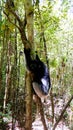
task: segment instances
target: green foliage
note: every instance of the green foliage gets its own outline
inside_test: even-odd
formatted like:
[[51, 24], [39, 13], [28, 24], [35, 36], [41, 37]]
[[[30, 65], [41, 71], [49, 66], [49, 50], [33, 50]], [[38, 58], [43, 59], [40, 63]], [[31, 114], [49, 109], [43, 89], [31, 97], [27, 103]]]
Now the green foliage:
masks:
[[51, 67], [55, 67], [55, 69], [58, 65], [58, 60], [54, 58], [50, 63]]
[[[11, 119], [11, 113], [12, 115], [10, 108], [11, 110], [11, 105], [9, 104], [7, 104], [6, 108], [6, 112], [4, 114], [1, 110], [0, 113], [0, 118], [1, 116], [0, 121], [0, 125], [2, 122], [3, 120], [5, 124], [6, 123], [9, 122], [7, 121]], [[3, 106], [0, 106], [0, 110], [1, 108]]]
[[[41, 3], [39, 6], [40, 12], [38, 11], [38, 7], [39, 1], [36, 1], [34, 8], [34, 35], [35, 50], [37, 50], [41, 59], [45, 62], [44, 44], [42, 35], [44, 31], [44, 35], [46, 40], [47, 52], [47, 56], [49, 60], [50, 71], [52, 84], [53, 92], [57, 94], [62, 94], [60, 95], [66, 94], [68, 98], [71, 95], [73, 95], [73, 65], [73, 39], [73, 17], [72, 19], [73, 13], [69, 11], [71, 11], [71, 2], [67, 0], [59, 1], [58, 0], [52, 1], [45, 0], [43, 6]], [[6, 82], [6, 67], [8, 62], [7, 61], [7, 50], [8, 50], [7, 46], [8, 38], [7, 40], [8, 33], [8, 31], [6, 35], [6, 28], [9, 28], [9, 31], [10, 35], [9, 40], [11, 43], [10, 52], [12, 52], [11, 56], [10, 57], [10, 64], [12, 68], [14, 66], [14, 69], [12, 74], [11, 72], [11, 76], [13, 76], [11, 80], [11, 84], [10, 89], [11, 87], [11, 92], [13, 95], [14, 89], [16, 85], [17, 87], [15, 90], [19, 90], [16, 92], [16, 96], [17, 95], [24, 92], [25, 82], [25, 73], [26, 69], [25, 67], [26, 65], [24, 59], [24, 55], [20, 56], [20, 65], [19, 62], [19, 55], [21, 50], [23, 50], [23, 47], [20, 34], [18, 30], [17, 31], [17, 37], [15, 38], [15, 32], [16, 28], [7, 18], [3, 13], [3, 7], [2, 9], [0, 5], [0, 8], [0, 53], [0, 61], [2, 65], [1, 69], [2, 75], [2, 88], [0, 94], [0, 103], [1, 107], [2, 107], [4, 99], [5, 90]], [[14, 3], [15, 4], [15, 8], [13, 9], [17, 10], [18, 15], [19, 15], [21, 20], [24, 20], [25, 12], [24, 4], [25, 0], [19, 1], [21, 0], [15, 0]], [[9, 100], [9, 104], [6, 108], [6, 112], [4, 115], [1, 111], [0, 113], [0, 117], [4, 117], [8, 119], [10, 118], [11, 114], [10, 107], [11, 109], [10, 102]], [[15, 49], [15, 39], [17, 40], [17, 66], [15, 66], [14, 65], [14, 60], [16, 50]], [[10, 14], [10, 12], [8, 12], [9, 14], [9, 17], [14, 24], [15, 21], [14, 16]], [[5, 51], [3, 56], [2, 53], [3, 51]], [[30, 8], [30, 9], [32, 12], [33, 8]], [[34, 55], [34, 48], [32, 52]], [[4, 7], [4, 3], [2, 1], [2, 3]], [[2, 119], [0, 119], [0, 122], [2, 122]], [[73, 108], [73, 103], [71, 105]], [[27, 35], [27, 31], [26, 29], [26, 33]], [[20, 97], [19, 95], [19, 99], [20, 101]], [[17, 24], [18, 26], [18, 21]], [[15, 79], [15, 83], [14, 81]], [[19, 80], [19, 84], [18, 82]], [[14, 88], [13, 86], [14, 84]]]

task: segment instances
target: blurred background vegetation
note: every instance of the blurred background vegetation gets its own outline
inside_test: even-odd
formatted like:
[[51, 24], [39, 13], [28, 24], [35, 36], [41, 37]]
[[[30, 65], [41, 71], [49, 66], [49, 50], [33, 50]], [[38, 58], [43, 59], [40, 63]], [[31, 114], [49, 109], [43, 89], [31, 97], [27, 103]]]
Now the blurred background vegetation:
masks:
[[[73, 94], [73, 2], [68, 0], [44, 0], [39, 2], [39, 8], [38, 6], [38, 2], [33, 2], [34, 8], [34, 44], [35, 42], [34, 48], [35, 52], [37, 50], [40, 57], [42, 61], [46, 62], [45, 53], [44, 48], [43, 33], [45, 38], [47, 50], [47, 56], [49, 63], [50, 72], [53, 92], [53, 96], [60, 98], [64, 97], [64, 100], [66, 103]], [[3, 121], [3, 117], [7, 117], [9, 119], [13, 114], [13, 118], [18, 119], [22, 124], [22, 120], [24, 120], [25, 112], [25, 102], [24, 100], [26, 95], [25, 92], [25, 77], [26, 69], [23, 51], [23, 45], [21, 39], [20, 33], [15, 25], [19, 25], [18, 24], [15, 18], [10, 14], [9, 13], [9, 18], [5, 15], [5, 11], [7, 11], [5, 7], [5, 0], [0, 0], [0, 119], [1, 127], [3, 123], [3, 128], [4, 126]], [[21, 19], [22, 20], [23, 20], [25, 11], [24, 6], [24, 0], [20, 1], [21, 0], [16, 0], [15, 2], [14, 0], [15, 7]], [[70, 105], [70, 108], [73, 114], [73, 100]], [[73, 122], [73, 115], [71, 118]], [[26, 32], [27, 34], [27, 29]]]

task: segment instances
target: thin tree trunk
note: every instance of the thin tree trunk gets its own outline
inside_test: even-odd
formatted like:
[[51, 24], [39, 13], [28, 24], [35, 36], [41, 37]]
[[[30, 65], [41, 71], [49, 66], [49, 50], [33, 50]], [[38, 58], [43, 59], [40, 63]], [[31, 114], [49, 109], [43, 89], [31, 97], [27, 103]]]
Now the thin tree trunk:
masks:
[[[43, 40], [44, 46], [44, 50], [46, 59], [46, 63], [49, 71], [49, 77], [50, 75], [50, 71], [49, 64], [48, 60], [49, 62], [47, 55], [47, 49], [45, 36], [44, 31], [44, 26], [43, 26], [41, 13], [39, 7], [39, 1], [37, 5], [38, 10], [40, 23], [41, 33], [41, 37]], [[52, 110], [52, 123], [54, 123], [54, 108], [53, 97], [52, 90], [51, 88], [50, 95], [51, 102]], [[50, 80], [51, 80], [51, 79], [50, 78]]]
[[[31, 76], [32, 78], [31, 72], [30, 74], [27, 70], [26, 79], [26, 96], [27, 94], [26, 99], [26, 113], [25, 128], [27, 130], [31, 130], [32, 128], [32, 89]], [[34, 47], [33, 44], [33, 38], [34, 40], [33, 31], [33, 11], [32, 4], [32, 0], [28, 1], [30, 0], [25, 0], [25, 10], [27, 25], [27, 30], [28, 40], [30, 43], [30, 47], [33, 48]]]
[[[16, 116], [14, 115], [17, 115], [17, 90], [18, 92], [17, 88], [18, 90], [17, 86], [18, 88], [17, 84], [18, 86], [17, 82], [18, 84], [17, 80], [18, 82], [17, 77], [17, 28], [15, 26], [15, 38], [14, 51], [14, 65], [13, 78], [13, 83], [14, 81], [13, 86], [13, 94], [12, 94], [14, 98], [11, 100], [13, 100], [13, 104], [12, 115], [12, 130], [14, 130], [14, 128], [16, 120]], [[16, 25], [16, 21], [17, 21], [15, 18], [15, 23]]]
[[61, 111], [61, 115], [59, 117], [52, 130], [55, 130], [58, 124], [61, 120], [64, 114], [64, 113], [72, 100], [73, 100], [73, 96], [71, 96], [71, 97], [65, 106], [62, 112]]
[[48, 130], [48, 128], [47, 128], [45, 120], [44, 115], [43, 105], [40, 98], [37, 96], [37, 102], [38, 112], [40, 112], [41, 120], [44, 127], [44, 130]]
[[9, 32], [10, 32], [7, 26], [6, 29], [6, 33], [7, 47], [7, 51], [6, 49], [7, 53], [7, 59], [6, 72], [6, 82], [5, 93], [4, 98], [3, 109], [3, 113], [5, 113], [6, 103], [8, 95], [8, 90], [10, 78], [10, 74], [11, 70], [10, 65], [10, 61], [9, 48]]
[[32, 89], [31, 91], [32, 87], [31, 80], [30, 76], [31, 78], [31, 73], [27, 73], [26, 71], [26, 80], [25, 78], [26, 84], [26, 100], [25, 98], [26, 102], [26, 113], [25, 126], [25, 130], [31, 130], [32, 128]]
[[7, 62], [6, 75], [6, 85], [5, 89], [4, 102], [4, 107], [3, 108], [5, 112], [7, 97], [8, 99], [8, 92], [10, 80], [11, 68], [10, 61], [9, 48], [9, 41], [8, 43], [8, 47], [7, 58]]

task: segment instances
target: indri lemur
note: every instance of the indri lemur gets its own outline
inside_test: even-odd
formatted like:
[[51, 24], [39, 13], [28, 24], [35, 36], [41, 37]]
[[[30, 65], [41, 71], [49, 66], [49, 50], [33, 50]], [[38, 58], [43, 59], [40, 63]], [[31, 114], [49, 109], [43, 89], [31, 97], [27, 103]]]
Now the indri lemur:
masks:
[[48, 92], [51, 86], [49, 73], [48, 70], [47, 66], [40, 60], [37, 54], [36, 53], [36, 57], [33, 61], [31, 57], [31, 56], [30, 52], [31, 53], [30, 49], [25, 49], [24, 47], [24, 52], [25, 56], [27, 69], [32, 72], [34, 76], [32, 84], [33, 86], [33, 88], [35, 92], [40, 98], [44, 97], [48, 95]]

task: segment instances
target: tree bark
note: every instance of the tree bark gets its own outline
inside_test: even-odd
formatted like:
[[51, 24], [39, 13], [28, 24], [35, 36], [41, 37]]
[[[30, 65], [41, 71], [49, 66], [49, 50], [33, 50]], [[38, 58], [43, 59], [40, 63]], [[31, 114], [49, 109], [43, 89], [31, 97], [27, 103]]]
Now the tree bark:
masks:
[[8, 96], [8, 91], [10, 80], [10, 74], [11, 70], [10, 61], [9, 48], [9, 42], [10, 44], [9, 40], [10, 34], [10, 29], [9, 31], [8, 27], [6, 27], [6, 39], [7, 47], [6, 51], [7, 55], [6, 53], [7, 57], [7, 59], [6, 63], [7, 61], [6, 66], [6, 79], [5, 92], [4, 98], [3, 109], [4, 114], [5, 112], [6, 104]]
[[[26, 94], [27, 92], [26, 101], [26, 116], [25, 120], [26, 118], [25, 123], [25, 129], [27, 130], [31, 130], [32, 128], [32, 86], [31, 79], [32, 81], [31, 77], [32, 79], [32, 74], [27, 71], [26, 78]], [[32, 0], [28, 1], [30, 0], [25, 0], [25, 16], [26, 14], [25, 18], [26, 16], [27, 27], [26, 25], [27, 29], [27, 34], [28, 40], [30, 44], [30, 47], [31, 49], [34, 48], [33, 43], [34, 36], [33, 33], [33, 13]]]
[[25, 78], [26, 84], [25, 82], [26, 88], [26, 100], [25, 98], [26, 104], [26, 110], [25, 123], [25, 130], [31, 130], [32, 128], [32, 92], [31, 88], [32, 90], [31, 86], [32, 88], [31, 79], [31, 73], [27, 72], [26, 73], [26, 80]]
[[41, 100], [37, 95], [37, 104], [38, 110], [40, 113], [42, 123], [44, 127], [44, 130], [48, 130], [44, 116], [43, 104], [42, 104]]

